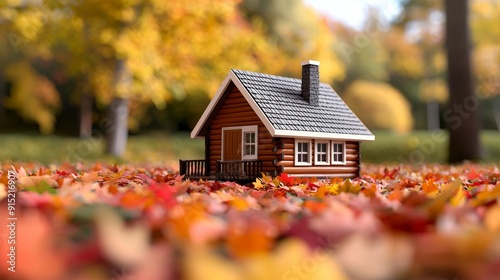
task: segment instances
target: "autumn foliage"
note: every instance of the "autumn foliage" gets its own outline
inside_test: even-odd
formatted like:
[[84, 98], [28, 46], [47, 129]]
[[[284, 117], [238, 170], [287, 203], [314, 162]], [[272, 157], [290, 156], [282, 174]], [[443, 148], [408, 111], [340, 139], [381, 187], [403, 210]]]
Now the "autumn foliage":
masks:
[[409, 103], [399, 91], [393, 87], [389, 85], [381, 83], [376, 83], [364, 81], [355, 81], [346, 89], [345, 93], [342, 97], [346, 103], [367, 127], [374, 129], [382, 129], [400, 133], [405, 133], [411, 131], [413, 124], [413, 118], [411, 114], [411, 107]]
[[429, 165], [419, 167], [399, 166], [389, 168], [375, 165], [364, 167], [362, 177], [353, 180], [292, 178], [286, 174], [276, 177], [263, 176], [245, 187], [232, 182], [192, 181], [184, 179], [167, 168], [152, 166], [112, 166], [98, 163], [93, 165], [65, 164], [58, 166], [44, 166], [29, 164], [2, 167], [0, 179], [0, 212], [2, 221], [7, 219], [7, 171], [16, 169], [17, 175], [16, 211], [17, 223], [17, 265], [15, 275], [6, 270], [7, 239], [1, 238], [0, 277], [11, 279], [127, 279], [132, 276], [138, 279], [435, 279], [430, 277], [444, 277], [448, 279], [492, 279], [498, 274], [500, 226], [500, 170], [495, 166], [464, 165], [457, 167]]

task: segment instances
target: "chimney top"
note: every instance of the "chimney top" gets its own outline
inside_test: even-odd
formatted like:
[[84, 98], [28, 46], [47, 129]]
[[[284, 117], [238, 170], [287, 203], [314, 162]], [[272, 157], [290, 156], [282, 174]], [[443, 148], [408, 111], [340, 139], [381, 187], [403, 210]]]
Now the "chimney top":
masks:
[[301, 66], [308, 65], [315, 65], [319, 66], [320, 64], [320, 62], [319, 61], [311, 60], [305, 60], [307, 61], [302, 61], [301, 64]]
[[320, 84], [319, 77], [319, 62], [312, 60], [308, 60], [303, 62], [302, 63], [302, 70], [301, 91], [301, 95], [310, 105], [317, 106], [319, 105], [319, 88]]

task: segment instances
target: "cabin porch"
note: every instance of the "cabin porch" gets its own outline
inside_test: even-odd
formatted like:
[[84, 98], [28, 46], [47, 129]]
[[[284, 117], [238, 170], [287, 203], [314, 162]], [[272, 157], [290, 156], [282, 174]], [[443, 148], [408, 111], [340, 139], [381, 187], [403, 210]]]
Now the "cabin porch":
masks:
[[243, 160], [225, 161], [217, 160], [215, 173], [211, 171], [207, 160], [179, 160], [180, 174], [185, 176], [185, 178], [196, 180], [202, 179], [205, 180], [230, 181], [245, 182], [253, 181], [263, 173], [263, 160]]

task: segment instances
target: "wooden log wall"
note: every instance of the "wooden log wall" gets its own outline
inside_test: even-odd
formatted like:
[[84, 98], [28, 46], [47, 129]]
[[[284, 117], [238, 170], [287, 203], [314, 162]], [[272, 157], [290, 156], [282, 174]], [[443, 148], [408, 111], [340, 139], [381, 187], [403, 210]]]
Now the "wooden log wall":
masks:
[[226, 127], [258, 125], [258, 159], [263, 161], [263, 172], [274, 175], [276, 171], [274, 163], [277, 159], [277, 154], [274, 150], [274, 145], [272, 137], [257, 115], [236, 87], [233, 87], [220, 109], [216, 114], [209, 126], [208, 141], [209, 145], [206, 149], [210, 149], [209, 156], [210, 175], [215, 177], [216, 169], [216, 160], [222, 160], [221, 148], [222, 142], [222, 128]]
[[[349, 178], [356, 178], [359, 174], [359, 166], [360, 162], [359, 149], [359, 142], [350, 141], [346, 142], [346, 164], [344, 165], [334, 164], [326, 165], [314, 165], [315, 160], [314, 156], [315, 142], [316, 141], [312, 140], [312, 166], [295, 166], [295, 139], [291, 138], [276, 138], [277, 148], [277, 152], [284, 155], [282, 159], [277, 163], [278, 169], [292, 176], [305, 176], [303, 175], [312, 176], [326, 175], [331, 176], [337, 176]], [[331, 158], [331, 150], [329, 155]]]

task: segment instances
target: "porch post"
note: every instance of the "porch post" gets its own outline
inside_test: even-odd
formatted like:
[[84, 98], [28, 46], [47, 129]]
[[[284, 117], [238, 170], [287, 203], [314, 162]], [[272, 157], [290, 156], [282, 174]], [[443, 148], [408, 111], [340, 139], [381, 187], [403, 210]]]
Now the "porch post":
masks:
[[216, 173], [215, 180], [218, 181], [220, 180], [221, 166], [221, 162], [222, 161], [218, 160], [216, 162]]

